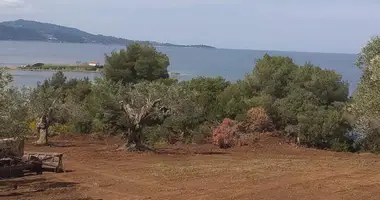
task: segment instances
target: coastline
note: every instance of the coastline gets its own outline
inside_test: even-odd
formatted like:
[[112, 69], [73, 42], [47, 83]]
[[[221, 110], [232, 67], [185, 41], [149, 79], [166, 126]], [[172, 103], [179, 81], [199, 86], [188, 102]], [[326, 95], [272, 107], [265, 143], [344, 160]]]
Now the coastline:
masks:
[[84, 70], [67, 69], [24, 69], [20, 67], [14, 68], [12, 68], [4, 67], [5, 71], [18, 71], [35, 72], [55, 72], [59, 71], [66, 72], [77, 72], [94, 73], [101, 73], [101, 71]]
[[37, 71], [35, 72], [42, 71], [57, 71], [76, 72], [87, 72], [98, 73], [102, 70], [102, 66], [100, 67], [99, 65], [95, 66], [83, 65], [61, 64], [51, 64], [37, 63], [33, 65], [12, 66], [2, 66], [5, 70], [10, 71], [16, 70], [21, 71]]
[[162, 47], [166, 47], [185, 48], [206, 49], [217, 49], [219, 48], [209, 45], [190, 45], [170, 44], [162, 44], [158, 42], [154, 42], [146, 43], [139, 41], [134, 41], [123, 43], [111, 43], [91, 42], [82, 42], [84, 43], [78, 42], [56, 41], [52, 40], [8, 40], [0, 39], [1, 42], [30, 42], [43, 43], [62, 44], [87, 44], [91, 45], [91, 44], [95, 45], [114, 46], [119, 46], [123, 47], [127, 46], [131, 43], [136, 42], [142, 44], [147, 44], [152, 46], [156, 48]]
[[[42, 72], [40, 73], [47, 72], [56, 72], [60, 71], [65, 72], [73, 72], [84, 73], [88, 73], [101, 74], [102, 70], [102, 69], [95, 70], [77, 69], [79, 68], [71, 69], [59, 69], [49, 68], [51, 69], [45, 68], [47, 69], [40, 68], [30, 69], [30, 68], [11, 66], [13, 67], [7, 66], [3, 66], [5, 67], [0, 67], [1, 68], [2, 68], [6, 71], [15, 71], [34, 72]], [[169, 72], [170, 77], [188, 76], [192, 76], [189, 74], [182, 74], [178, 72]]]

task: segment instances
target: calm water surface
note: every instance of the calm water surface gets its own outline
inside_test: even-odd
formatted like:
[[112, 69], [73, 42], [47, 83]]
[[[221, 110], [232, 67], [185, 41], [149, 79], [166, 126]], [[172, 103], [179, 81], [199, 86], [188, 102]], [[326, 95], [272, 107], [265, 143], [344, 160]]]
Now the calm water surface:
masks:
[[[171, 65], [168, 70], [185, 74], [179, 79], [189, 79], [196, 76], [222, 76], [229, 80], [234, 81], [242, 78], [245, 73], [252, 71], [255, 60], [261, 57], [266, 53], [278, 56], [289, 56], [298, 64], [303, 64], [309, 61], [323, 68], [332, 69], [341, 74], [345, 80], [349, 82], [351, 91], [354, 89], [362, 72], [353, 65], [357, 56], [353, 54], [308, 53], [304, 52], [257, 51], [253, 50], [208, 49], [185, 48], [169, 47], [158, 47], [157, 49], [165, 53], [169, 56]], [[77, 62], [84, 62], [95, 61], [100, 63], [104, 63], [104, 54], [121, 49], [126, 47], [120, 46], [89, 44], [47, 43], [41, 42], [20, 42], [0, 41], [0, 66], [17, 66], [27, 64], [33, 64], [39, 62], [57, 64], [74, 64]], [[14, 76], [14, 84], [19, 85], [34, 86], [38, 82], [50, 77], [53, 72], [11, 71]], [[70, 78], [76, 78], [89, 77], [91, 80], [101, 75], [97, 73], [73, 72], [64, 72]]]

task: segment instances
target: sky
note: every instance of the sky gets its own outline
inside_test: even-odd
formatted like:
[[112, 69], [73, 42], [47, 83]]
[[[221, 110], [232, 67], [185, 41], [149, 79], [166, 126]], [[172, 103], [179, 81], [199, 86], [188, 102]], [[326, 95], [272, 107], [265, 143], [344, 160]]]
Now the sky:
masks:
[[294, 51], [350, 53], [357, 53], [373, 35], [380, 35], [380, 0], [374, 0], [0, 0], [0, 21], [23, 19], [40, 21], [78, 28], [87, 32], [114, 36], [137, 40], [148, 40], [181, 44], [206, 44], [221, 48]]

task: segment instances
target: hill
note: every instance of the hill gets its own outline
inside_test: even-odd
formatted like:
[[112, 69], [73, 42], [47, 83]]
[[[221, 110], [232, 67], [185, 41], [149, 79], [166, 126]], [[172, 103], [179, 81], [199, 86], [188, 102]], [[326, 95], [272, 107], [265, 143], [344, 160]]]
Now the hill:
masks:
[[111, 45], [109, 44], [127, 45], [133, 42], [138, 42], [142, 44], [150, 44], [156, 46], [167, 46], [182, 47], [205, 48], [215, 48], [215, 47], [204, 45], [182, 45], [167, 43], [163, 43], [152, 41], [137, 41], [114, 37], [112, 36], [97, 35], [85, 32], [75, 28], [67, 27], [48, 23], [44, 23], [33, 21], [24, 20], [20, 19], [15, 21], [6, 21], [0, 23], [0, 40], [17, 41], [36, 41], [51, 42], [74, 43], [91, 43], [102, 44]]

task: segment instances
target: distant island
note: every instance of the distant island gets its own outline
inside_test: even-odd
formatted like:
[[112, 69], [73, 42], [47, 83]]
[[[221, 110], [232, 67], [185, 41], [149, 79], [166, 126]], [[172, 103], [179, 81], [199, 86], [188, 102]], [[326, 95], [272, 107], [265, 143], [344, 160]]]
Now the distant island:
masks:
[[0, 40], [11, 41], [37, 41], [48, 42], [71, 43], [89, 43], [111, 45], [127, 45], [136, 42], [143, 44], [149, 44], [155, 46], [185, 47], [194, 48], [216, 48], [211, 46], [205, 45], [183, 45], [167, 43], [163, 43], [152, 41], [137, 41], [114, 37], [112, 36], [97, 35], [88, 33], [75, 28], [66, 27], [53, 24], [26, 20], [21, 19], [14, 21], [6, 21], [0, 23]]

